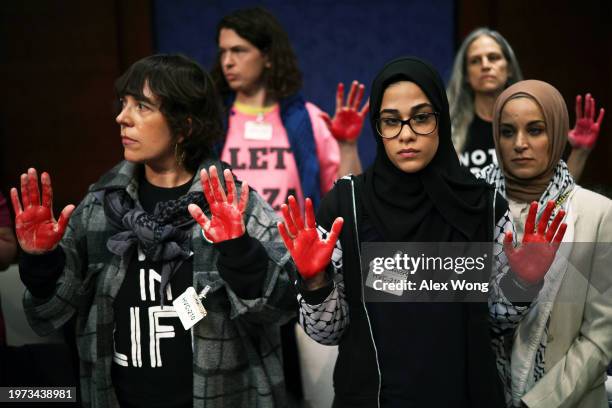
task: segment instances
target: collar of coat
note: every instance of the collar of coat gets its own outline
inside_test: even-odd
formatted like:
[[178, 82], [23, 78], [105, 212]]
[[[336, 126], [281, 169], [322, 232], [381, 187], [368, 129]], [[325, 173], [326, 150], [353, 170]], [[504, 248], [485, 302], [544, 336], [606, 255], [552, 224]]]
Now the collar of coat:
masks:
[[[123, 160], [106, 173], [95, 183], [89, 187], [89, 192], [95, 193], [107, 190], [122, 189], [126, 189], [130, 195], [134, 196], [138, 189], [138, 178], [136, 174], [138, 167], [142, 165]], [[212, 164], [217, 165], [218, 173], [222, 174], [224, 169], [229, 167], [228, 165], [212, 158], [206, 158], [201, 162], [199, 167], [195, 173], [189, 192], [196, 191], [202, 191], [200, 180], [200, 170], [204, 168], [208, 169]], [[223, 187], [225, 183], [223, 177], [219, 177]]]

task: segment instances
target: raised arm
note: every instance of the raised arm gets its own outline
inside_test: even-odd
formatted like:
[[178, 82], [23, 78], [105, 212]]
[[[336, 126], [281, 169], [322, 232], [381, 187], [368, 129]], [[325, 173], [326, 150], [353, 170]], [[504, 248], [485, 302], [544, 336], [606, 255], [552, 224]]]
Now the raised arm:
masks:
[[200, 174], [203, 193], [208, 203], [208, 215], [198, 206], [194, 204], [189, 205], [188, 210], [197, 223], [201, 226], [204, 238], [211, 243], [218, 252], [217, 267], [221, 278], [225, 281], [233, 317], [242, 316], [244, 320], [256, 324], [277, 323], [295, 312], [295, 299], [289, 280], [287, 269], [288, 256], [281, 248], [272, 209], [254, 192], [250, 192], [247, 183], [242, 183], [240, 191], [236, 186], [234, 177], [229, 169], [224, 170], [225, 190], [221, 184], [216, 167], [212, 165], [207, 172], [204, 168]]
[[325, 121], [330, 131], [339, 144], [341, 159], [338, 178], [348, 174], [360, 174], [362, 170], [361, 164], [358, 153], [357, 141], [361, 133], [365, 117], [369, 109], [369, 102], [366, 102], [360, 110], [359, 109], [364, 95], [365, 87], [357, 81], [353, 81], [349, 92], [346, 101], [344, 99], [344, 83], [339, 83], [337, 87], [336, 98], [336, 109], [333, 119], [326, 113], [322, 113], [322, 117]]
[[605, 108], [600, 108], [597, 120], [595, 120], [595, 115], [596, 109], [595, 104], [595, 100], [588, 92], [584, 100], [584, 110], [582, 104], [582, 96], [577, 94], [575, 107], [576, 111], [576, 122], [574, 128], [569, 131], [568, 136], [568, 140], [572, 148], [567, 164], [570, 172], [576, 181], [580, 179], [589, 155], [599, 137], [599, 133], [605, 112]]
[[338, 239], [343, 223], [343, 218], [336, 218], [333, 223], [329, 232], [316, 225], [313, 207], [310, 199], [306, 199], [305, 223], [301, 215], [295, 198], [291, 196], [289, 200], [289, 204], [282, 207], [283, 215], [285, 222], [278, 225], [279, 231], [296, 265], [301, 279], [297, 282], [300, 324], [308, 336], [320, 343], [326, 345], [337, 345], [349, 323], [349, 314], [348, 305], [345, 298], [343, 275], [339, 270], [330, 270], [329, 265], [335, 250], [338, 250]]

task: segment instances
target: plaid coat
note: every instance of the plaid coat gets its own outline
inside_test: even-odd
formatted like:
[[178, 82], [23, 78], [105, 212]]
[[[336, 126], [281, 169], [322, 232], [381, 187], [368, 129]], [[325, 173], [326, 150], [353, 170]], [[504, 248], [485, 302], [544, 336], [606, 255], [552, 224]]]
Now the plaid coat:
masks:
[[[193, 253], [193, 286], [198, 292], [208, 285], [212, 287], [204, 303], [209, 315], [192, 328], [194, 390], [193, 395], [194, 407], [273, 407], [286, 405], [279, 332], [279, 325], [289, 318], [295, 309], [295, 296], [286, 271], [290, 267], [289, 256], [277, 232], [276, 215], [257, 193], [251, 190], [246, 215], [246, 225], [249, 235], [260, 241], [268, 253], [269, 261], [260, 299], [240, 299], [221, 277], [216, 267], [219, 254], [202, 236], [200, 227], [196, 224], [192, 227], [191, 246]], [[80, 357], [83, 406], [102, 407], [119, 407], [111, 379], [114, 319], [113, 302], [122, 284], [129, 261], [109, 252], [106, 246], [108, 238], [114, 234], [104, 213], [102, 199], [105, 188], [122, 186], [136, 201], [138, 189], [134, 163], [121, 162], [90, 187], [88, 194], [73, 213], [61, 244], [66, 256], [65, 267], [57, 283], [55, 292], [49, 299], [38, 299], [26, 291], [23, 304], [30, 324], [38, 334], [45, 335], [59, 328], [75, 315], [77, 319], [77, 344]], [[202, 191], [198, 171], [189, 191]], [[200, 166], [207, 167], [214, 163], [209, 160]]]

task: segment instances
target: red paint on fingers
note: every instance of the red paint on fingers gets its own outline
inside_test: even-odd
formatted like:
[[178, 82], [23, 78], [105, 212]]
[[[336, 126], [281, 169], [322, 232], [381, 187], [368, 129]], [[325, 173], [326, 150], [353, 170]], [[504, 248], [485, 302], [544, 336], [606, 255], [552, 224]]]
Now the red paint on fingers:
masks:
[[525, 230], [522, 242], [516, 249], [512, 244], [512, 233], [507, 231], [504, 240], [504, 251], [513, 272], [520, 280], [529, 284], [539, 283], [545, 276], [553, 262], [565, 232], [567, 224], [561, 222], [566, 213], [561, 209], [552, 222], [548, 225], [554, 206], [554, 202], [549, 201], [539, 221], [537, 232], [534, 228], [538, 205], [535, 201], [531, 204], [525, 226]]
[[568, 132], [568, 140], [574, 149], [580, 149], [591, 150], [594, 146], [599, 136], [599, 133], [605, 112], [603, 108], [600, 109], [597, 120], [595, 120], [596, 106], [596, 101], [590, 94], [586, 94], [584, 101], [584, 108], [583, 110], [582, 97], [577, 94], [575, 107], [576, 115], [575, 127]]
[[342, 218], [337, 218], [333, 224], [328, 238], [324, 240], [320, 237], [317, 231], [315, 218], [311, 200], [306, 197], [306, 205], [305, 214], [306, 224], [302, 223], [302, 218], [294, 198], [290, 196], [289, 205], [282, 205], [282, 211], [285, 223], [278, 223], [279, 232], [286, 246], [290, 253], [299, 272], [303, 279], [308, 280], [324, 272], [327, 266], [330, 262], [332, 253], [342, 227], [343, 222]]
[[31, 254], [40, 254], [51, 251], [56, 248], [66, 229], [71, 215], [75, 207], [71, 205], [66, 206], [61, 212], [59, 221], [56, 221], [52, 213], [52, 189], [50, 177], [47, 173], [43, 173], [41, 177], [43, 189], [43, 197], [41, 205], [38, 184], [38, 177], [35, 169], [31, 168], [28, 173], [21, 176], [21, 188], [23, 207], [19, 200], [16, 188], [11, 190], [11, 197], [16, 214], [15, 223], [15, 228], [18, 241], [24, 251]]
[[203, 190], [205, 197], [208, 202], [210, 211], [210, 219], [205, 215], [199, 207], [193, 204], [189, 206], [189, 212], [202, 228], [206, 237], [214, 243], [222, 242], [228, 240], [237, 238], [245, 234], [246, 229], [243, 218], [244, 211], [248, 200], [248, 186], [244, 182], [239, 203], [235, 198], [236, 189], [234, 179], [229, 170], [224, 172], [224, 176], [228, 190], [227, 197], [221, 183], [216, 168], [211, 166], [208, 173], [203, 169], [201, 173], [201, 181]]
[[353, 81], [345, 104], [343, 100], [344, 90], [344, 85], [339, 82], [336, 97], [336, 112], [331, 120], [328, 115], [322, 116], [326, 123], [332, 134], [338, 141], [347, 142], [354, 142], [359, 136], [362, 129], [365, 116], [369, 108], [369, 102], [365, 104], [361, 111], [358, 110], [362, 100], [365, 90], [364, 86], [357, 81]]

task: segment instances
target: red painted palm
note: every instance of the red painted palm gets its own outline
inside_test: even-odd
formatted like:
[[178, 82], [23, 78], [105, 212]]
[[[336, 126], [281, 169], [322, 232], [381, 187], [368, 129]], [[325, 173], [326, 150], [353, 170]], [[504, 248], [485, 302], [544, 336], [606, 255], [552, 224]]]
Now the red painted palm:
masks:
[[281, 208], [285, 222], [278, 224], [280, 234], [295, 263], [298, 270], [303, 279], [308, 280], [323, 272], [331, 260], [332, 253], [340, 233], [343, 223], [343, 219], [339, 217], [333, 223], [330, 234], [325, 240], [320, 237], [317, 231], [316, 226], [313, 206], [311, 200], [307, 198], [305, 204], [305, 223], [300, 214], [300, 210], [294, 197], [290, 195], [288, 199], [289, 205], [284, 204]]
[[21, 185], [21, 202], [16, 188], [11, 189], [11, 200], [16, 215], [15, 222], [16, 236], [21, 247], [26, 253], [35, 254], [41, 254], [51, 251], [56, 248], [66, 229], [70, 217], [74, 209], [74, 205], [67, 205], [60, 214], [60, 218], [56, 221], [53, 215], [52, 203], [53, 195], [50, 175], [44, 171], [41, 176], [42, 192], [42, 202], [38, 182], [38, 176], [35, 168], [29, 168], [27, 174], [22, 174], [20, 179]]
[[561, 222], [565, 214], [562, 209], [558, 212], [551, 224], [547, 227], [550, 218], [555, 205], [554, 201], [549, 201], [540, 219], [536, 231], [535, 222], [538, 206], [537, 202], [532, 202], [530, 207], [525, 225], [525, 231], [521, 245], [516, 248], [512, 246], [513, 232], [506, 232], [504, 242], [504, 250], [513, 271], [520, 281], [530, 285], [541, 281], [551, 266], [566, 230], [567, 224]]
[[227, 190], [227, 196], [220, 182], [216, 167], [211, 165], [208, 172], [203, 168], [200, 174], [202, 189], [209, 206], [211, 214], [210, 220], [197, 204], [191, 204], [187, 207], [191, 215], [201, 227], [206, 238], [215, 243], [221, 242], [237, 238], [241, 236], [245, 233], [244, 214], [248, 201], [249, 188], [245, 181], [242, 184], [240, 199], [237, 201], [235, 182], [231, 172], [228, 168], [224, 172], [224, 177]]
[[360, 135], [365, 117], [369, 109], [369, 101], [359, 111], [359, 106], [363, 98], [365, 86], [354, 80], [348, 95], [346, 105], [344, 102], [344, 84], [339, 83], [337, 88], [336, 103], [336, 111], [334, 117], [330, 118], [326, 112], [321, 115], [335, 139], [344, 142], [355, 142]]
[[605, 112], [604, 108], [600, 109], [597, 121], [595, 121], [595, 100], [590, 94], [586, 94], [584, 105], [584, 112], [582, 108], [582, 98], [580, 94], [576, 98], [576, 120], [575, 127], [569, 131], [568, 136], [569, 141], [573, 148], [577, 148], [591, 150], [594, 146], [597, 140]]

